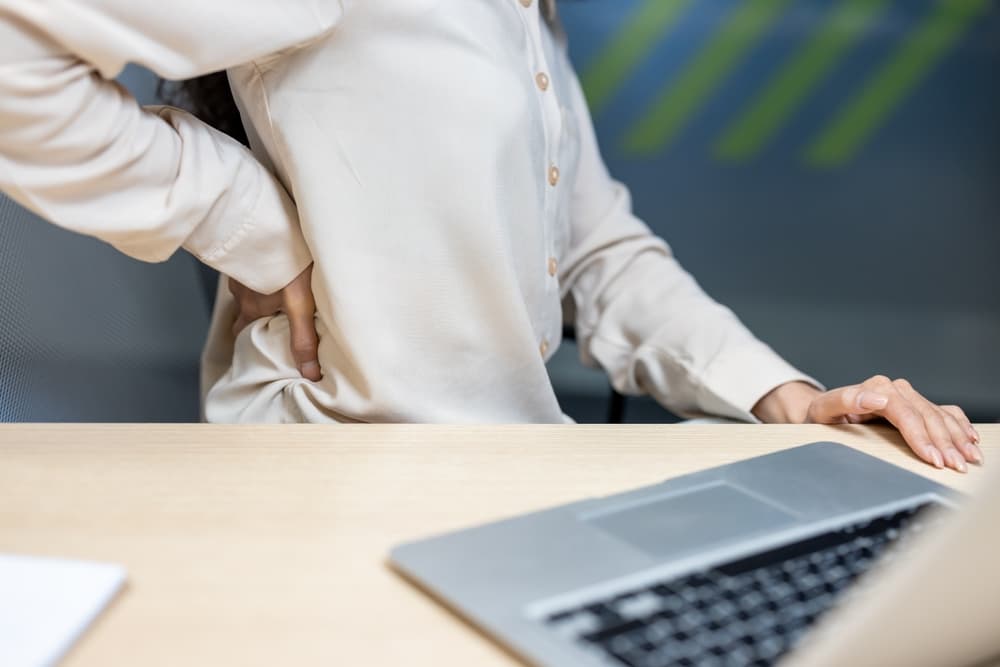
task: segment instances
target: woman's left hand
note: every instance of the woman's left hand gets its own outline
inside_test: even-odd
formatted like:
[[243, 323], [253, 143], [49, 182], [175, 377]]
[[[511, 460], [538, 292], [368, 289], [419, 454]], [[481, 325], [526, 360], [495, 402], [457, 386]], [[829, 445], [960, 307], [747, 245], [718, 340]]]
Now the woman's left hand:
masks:
[[[842, 387], [822, 393], [808, 385], [796, 382], [782, 385], [762, 399], [754, 411], [763, 421], [790, 421], [829, 424], [860, 423], [882, 417], [898, 428], [905, 441], [918, 457], [938, 468], [946, 466], [960, 472], [967, 472], [967, 461], [981, 465], [984, 461], [982, 450], [977, 446], [981, 438], [961, 408], [953, 405], [938, 406], [923, 396], [905, 379], [894, 380], [879, 374], [859, 384]], [[805, 412], [792, 406], [806, 406]]]
[[254, 320], [279, 314], [285, 314], [289, 320], [291, 353], [301, 375], [309, 380], [318, 381], [323, 378], [318, 359], [318, 337], [315, 321], [316, 307], [311, 285], [312, 264], [281, 290], [270, 295], [259, 294], [232, 278], [228, 278], [228, 288], [234, 298], [238, 311], [236, 319], [232, 326], [233, 336], [237, 335]]

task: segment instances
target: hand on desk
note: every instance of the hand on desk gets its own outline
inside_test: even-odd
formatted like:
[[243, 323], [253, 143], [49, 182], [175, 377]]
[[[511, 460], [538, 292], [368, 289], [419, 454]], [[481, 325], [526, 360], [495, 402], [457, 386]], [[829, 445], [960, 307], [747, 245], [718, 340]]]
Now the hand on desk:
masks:
[[752, 412], [764, 422], [841, 424], [846, 423], [861, 423], [882, 417], [898, 428], [905, 441], [918, 457], [938, 468], [947, 466], [961, 472], [967, 471], [966, 461], [981, 464], [984, 460], [978, 444], [980, 437], [961, 408], [954, 406], [938, 406], [921, 395], [904, 379], [891, 380], [884, 376], [875, 376], [860, 384], [837, 388], [824, 393], [806, 383], [794, 382], [779, 386], [759, 401]]
[[257, 319], [283, 313], [289, 319], [292, 354], [300, 373], [309, 380], [316, 381], [323, 379], [318, 361], [318, 337], [315, 325], [315, 304], [311, 283], [312, 264], [281, 290], [271, 295], [260, 294], [231, 278], [228, 279], [228, 287], [236, 302], [239, 312], [232, 331], [236, 336], [249, 324]]

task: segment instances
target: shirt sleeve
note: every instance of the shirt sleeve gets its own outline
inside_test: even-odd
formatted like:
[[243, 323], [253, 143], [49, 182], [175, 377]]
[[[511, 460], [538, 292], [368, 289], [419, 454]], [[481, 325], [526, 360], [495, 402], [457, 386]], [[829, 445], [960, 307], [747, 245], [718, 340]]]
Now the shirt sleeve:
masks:
[[751, 333], [729, 309], [712, 300], [674, 258], [668, 245], [632, 214], [628, 190], [610, 177], [599, 153], [590, 115], [578, 82], [574, 78], [571, 106], [580, 126], [580, 159], [573, 195], [570, 253], [563, 265], [563, 293], [568, 312], [573, 313], [583, 363], [604, 368], [616, 389], [627, 394], [649, 394], [678, 415], [708, 414], [756, 422], [751, 410], [758, 400], [777, 386], [797, 379], [818, 386], [816, 382], [795, 369]]
[[[241, 145], [185, 113], [165, 107], [141, 108], [131, 95], [111, 79], [129, 62], [138, 62], [169, 78], [195, 76], [262, 56], [327, 31], [338, 17], [339, 3], [304, 2], [200, 3], [200, 12], [193, 3], [84, 2], [65, 0], [5, 0], [0, 7], [0, 188], [19, 203], [60, 226], [104, 240], [130, 256], [147, 261], [163, 261], [182, 246], [209, 265], [262, 293], [280, 290], [309, 264], [311, 257], [300, 231], [295, 207], [280, 183]], [[263, 10], [245, 25], [230, 25], [222, 37], [204, 38], [225, 16], [238, 24], [247, 3]]]

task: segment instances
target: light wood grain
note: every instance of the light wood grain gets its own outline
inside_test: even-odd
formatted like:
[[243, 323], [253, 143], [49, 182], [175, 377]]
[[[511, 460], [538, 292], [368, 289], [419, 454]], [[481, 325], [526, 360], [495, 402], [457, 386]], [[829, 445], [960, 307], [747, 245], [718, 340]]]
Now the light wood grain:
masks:
[[[841, 441], [947, 484], [968, 489], [984, 474], [976, 467], [967, 475], [934, 470], [917, 461], [888, 429], [853, 426], [573, 426], [537, 427], [335, 426], [0, 425], [0, 551], [122, 562], [128, 569], [128, 587], [68, 657], [69, 666], [143, 665], [514, 665], [514, 660], [409, 585], [386, 566], [386, 553], [398, 542], [587, 497], [610, 494], [696, 470], [816, 440]], [[1000, 456], [1000, 426], [982, 426], [987, 461]]]

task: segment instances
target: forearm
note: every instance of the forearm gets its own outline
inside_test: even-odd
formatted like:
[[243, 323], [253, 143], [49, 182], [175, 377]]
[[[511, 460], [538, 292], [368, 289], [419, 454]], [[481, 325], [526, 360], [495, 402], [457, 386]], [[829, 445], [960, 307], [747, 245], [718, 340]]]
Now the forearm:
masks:
[[143, 110], [121, 86], [100, 77], [88, 64], [65, 53], [31, 29], [0, 18], [0, 37], [6, 42], [0, 52], [0, 187], [18, 202], [60, 226], [104, 240], [129, 255], [145, 261], [161, 261], [183, 246], [203, 261], [260, 292], [272, 292], [284, 286], [307, 266], [311, 258], [299, 231], [296, 209], [276, 179], [243, 147], [184, 113], [169, 109]]
[[[756, 410], [761, 397], [772, 393], [776, 388], [794, 383], [811, 388], [813, 381], [790, 365], [749, 331], [730, 310], [713, 301], [670, 256], [649, 252], [625, 265], [595, 299], [586, 299], [583, 289], [577, 293], [578, 334], [584, 353], [598, 362], [608, 372], [621, 392], [650, 394], [672, 411], [683, 416], [708, 414], [749, 421], [763, 418]], [[776, 408], [786, 408], [786, 389], [764, 403], [776, 410], [764, 414], [773, 420], [786, 416]], [[788, 418], [795, 414], [794, 406], [790, 404]]]

